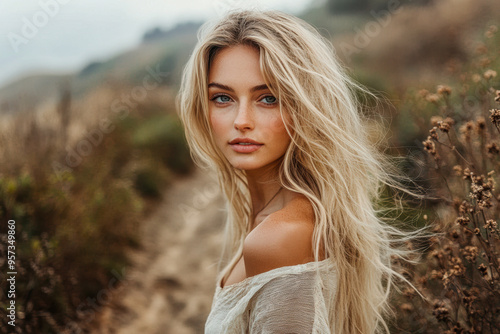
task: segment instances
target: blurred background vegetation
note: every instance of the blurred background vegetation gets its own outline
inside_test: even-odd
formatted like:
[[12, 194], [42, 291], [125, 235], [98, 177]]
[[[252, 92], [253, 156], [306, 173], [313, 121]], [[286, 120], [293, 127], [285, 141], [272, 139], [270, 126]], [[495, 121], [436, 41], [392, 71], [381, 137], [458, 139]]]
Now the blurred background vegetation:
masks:
[[[16, 288], [18, 317], [17, 333], [63, 333], [65, 324], [81, 319], [79, 308], [88, 297], [93, 297], [130, 264], [127, 251], [141, 247], [140, 224], [161, 201], [163, 191], [180, 175], [188, 175], [193, 168], [176, 112], [174, 99], [179, 85], [182, 68], [196, 41], [196, 32], [201, 22], [186, 22], [168, 30], [154, 28], [144, 34], [142, 42], [135, 48], [104, 61], [90, 63], [76, 73], [61, 75], [40, 75], [23, 78], [0, 88], [0, 261], [5, 269], [8, 219], [16, 220], [16, 264], [19, 274]], [[437, 210], [443, 211], [439, 197], [448, 185], [436, 181], [433, 165], [426, 165], [423, 141], [428, 135], [432, 116], [452, 117], [458, 126], [488, 111], [496, 93], [490, 89], [499, 89], [499, 35], [494, 28], [500, 21], [500, 3], [486, 0], [400, 1], [372, 0], [330, 0], [316, 3], [299, 15], [319, 29], [322, 34], [332, 42], [337, 54], [355, 79], [385, 98], [374, 109], [386, 123], [374, 130], [392, 155], [408, 158], [402, 168], [426, 189], [431, 189], [436, 198], [419, 205], [419, 209], [428, 216], [415, 217], [416, 225], [426, 224]], [[440, 327], [430, 311], [429, 316], [409, 319], [406, 313], [394, 323], [394, 333], [439, 332], [457, 325], [449, 321]], [[448, 108], [452, 103], [444, 93], [436, 91], [437, 85], [447, 85], [453, 92], [453, 112]], [[395, 308], [412, 309], [411, 301], [395, 299]], [[1, 332], [7, 333], [6, 317], [2, 316]], [[5, 295], [8, 288], [3, 278], [0, 284]], [[5, 311], [7, 299], [1, 298], [0, 307]], [[497, 318], [500, 307], [496, 298]], [[489, 168], [499, 168], [496, 161]]]

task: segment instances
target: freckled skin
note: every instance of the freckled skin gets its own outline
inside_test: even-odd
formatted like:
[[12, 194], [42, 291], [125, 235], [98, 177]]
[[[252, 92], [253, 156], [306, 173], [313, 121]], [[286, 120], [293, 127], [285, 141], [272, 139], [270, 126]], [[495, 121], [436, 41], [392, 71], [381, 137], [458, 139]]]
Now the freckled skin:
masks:
[[[232, 165], [239, 169], [250, 170], [263, 169], [283, 156], [291, 140], [286, 130], [285, 125], [281, 117], [278, 103], [269, 103], [273, 98], [269, 88], [252, 92], [253, 87], [266, 84], [260, 71], [259, 51], [249, 46], [238, 45], [221, 50], [214, 59], [209, 76], [209, 83], [218, 83], [232, 88], [234, 92], [215, 87], [209, 87], [209, 105], [210, 119], [217, 145]], [[228, 142], [239, 137], [248, 137], [265, 145], [253, 153], [238, 153], [232, 149]], [[218, 94], [223, 94], [216, 101], [212, 100]], [[225, 103], [216, 103], [220, 101]]]
[[[251, 276], [284, 266], [305, 263], [313, 260], [312, 249], [312, 236], [314, 228], [314, 213], [310, 202], [305, 196], [284, 189], [266, 206], [269, 199], [273, 198], [279, 188], [276, 178], [279, 163], [291, 141], [284, 122], [290, 123], [286, 110], [283, 110], [285, 121], [281, 116], [278, 102], [267, 87], [261, 87], [265, 84], [260, 68], [258, 50], [250, 46], [238, 45], [220, 50], [214, 58], [209, 75], [209, 117], [214, 137], [218, 147], [234, 168], [245, 170], [249, 187], [253, 208], [257, 214], [253, 219], [250, 233], [245, 239], [242, 256], [233, 268], [224, 285], [230, 285]], [[250, 138], [264, 145], [252, 153], [241, 153], [234, 151], [229, 142], [234, 139], [245, 137]]]

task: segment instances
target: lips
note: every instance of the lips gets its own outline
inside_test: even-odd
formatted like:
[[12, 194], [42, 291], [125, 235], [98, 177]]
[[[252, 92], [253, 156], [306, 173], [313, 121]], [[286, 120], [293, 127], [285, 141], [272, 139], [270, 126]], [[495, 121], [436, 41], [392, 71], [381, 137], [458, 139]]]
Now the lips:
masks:
[[255, 151], [259, 149], [263, 144], [252, 139], [248, 138], [236, 138], [232, 140], [229, 143], [234, 151], [240, 153], [250, 153]]
[[232, 145], [235, 144], [250, 144], [263, 145], [263, 144], [259, 142], [249, 138], [235, 138], [228, 143]]

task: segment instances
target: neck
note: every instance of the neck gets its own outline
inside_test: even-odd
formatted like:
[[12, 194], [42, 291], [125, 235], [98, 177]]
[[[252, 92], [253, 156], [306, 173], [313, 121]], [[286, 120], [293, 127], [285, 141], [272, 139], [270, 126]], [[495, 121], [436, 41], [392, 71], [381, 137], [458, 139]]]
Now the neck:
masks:
[[279, 163], [271, 165], [258, 170], [252, 170], [246, 171], [247, 180], [251, 198], [253, 215], [252, 219], [254, 221], [258, 213], [263, 210], [266, 205], [272, 198], [274, 203], [273, 196], [277, 193], [281, 186], [278, 176]]

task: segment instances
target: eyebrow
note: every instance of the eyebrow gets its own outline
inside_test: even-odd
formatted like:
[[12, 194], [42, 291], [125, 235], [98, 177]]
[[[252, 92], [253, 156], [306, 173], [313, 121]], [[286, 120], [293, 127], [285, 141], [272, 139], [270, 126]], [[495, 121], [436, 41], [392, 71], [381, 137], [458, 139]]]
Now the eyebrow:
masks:
[[[234, 92], [234, 89], [226, 85], [221, 84], [219, 83], [213, 82], [208, 84], [208, 88], [214, 87], [226, 90], [232, 92]], [[270, 88], [265, 84], [263, 84], [251, 88], [250, 91], [253, 92], [259, 91], [262, 90], [266, 90]]]

